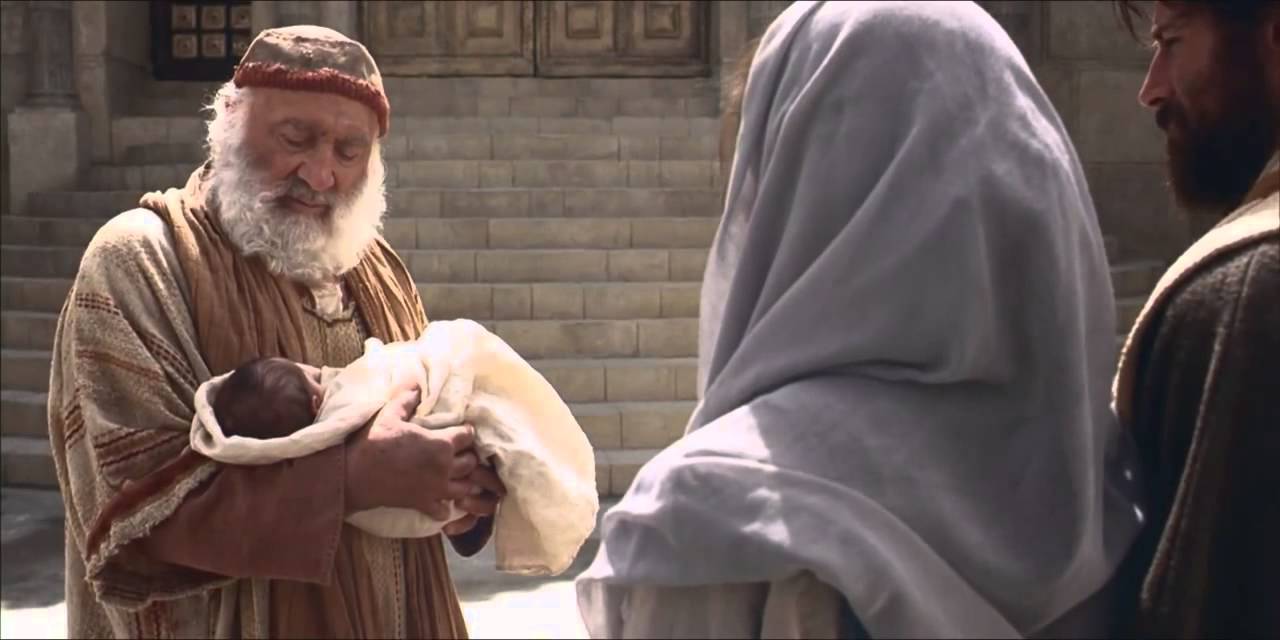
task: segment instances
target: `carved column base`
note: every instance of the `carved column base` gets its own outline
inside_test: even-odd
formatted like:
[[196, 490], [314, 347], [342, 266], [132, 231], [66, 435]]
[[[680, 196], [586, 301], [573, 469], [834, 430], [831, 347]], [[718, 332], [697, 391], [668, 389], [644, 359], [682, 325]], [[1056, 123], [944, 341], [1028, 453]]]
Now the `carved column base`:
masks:
[[24, 105], [7, 115], [8, 135], [8, 192], [13, 213], [21, 215], [39, 213], [28, 210], [28, 195], [35, 192], [76, 189], [90, 164], [90, 135], [88, 118], [84, 112], [74, 108], [29, 106]]

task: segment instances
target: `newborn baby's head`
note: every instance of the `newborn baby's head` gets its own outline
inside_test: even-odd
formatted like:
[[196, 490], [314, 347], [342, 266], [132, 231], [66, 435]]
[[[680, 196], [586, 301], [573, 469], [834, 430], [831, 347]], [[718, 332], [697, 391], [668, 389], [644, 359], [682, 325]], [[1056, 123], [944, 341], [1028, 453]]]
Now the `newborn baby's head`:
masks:
[[313, 423], [321, 403], [323, 391], [319, 384], [319, 370], [281, 358], [263, 358], [247, 363], [234, 370], [218, 390], [212, 403], [215, 416], [225, 435], [265, 439], [285, 437]]

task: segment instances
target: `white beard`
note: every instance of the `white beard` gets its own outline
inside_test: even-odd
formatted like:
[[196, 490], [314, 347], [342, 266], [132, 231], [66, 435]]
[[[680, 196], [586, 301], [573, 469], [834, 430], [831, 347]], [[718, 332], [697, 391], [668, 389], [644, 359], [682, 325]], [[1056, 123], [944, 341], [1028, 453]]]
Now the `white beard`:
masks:
[[[311, 285], [332, 281], [355, 266], [380, 233], [386, 206], [384, 179], [385, 172], [379, 148], [375, 147], [371, 154], [365, 181], [348, 194], [315, 193], [296, 175], [277, 185], [269, 185], [258, 172], [252, 169], [240, 142], [243, 129], [240, 122], [226, 122], [220, 136], [210, 136], [214, 194], [221, 224], [233, 244], [246, 256], [260, 256], [274, 274]], [[299, 214], [277, 205], [279, 198], [286, 193], [299, 194], [305, 202], [325, 202], [331, 209], [323, 219]], [[232, 121], [238, 115], [227, 114]]]

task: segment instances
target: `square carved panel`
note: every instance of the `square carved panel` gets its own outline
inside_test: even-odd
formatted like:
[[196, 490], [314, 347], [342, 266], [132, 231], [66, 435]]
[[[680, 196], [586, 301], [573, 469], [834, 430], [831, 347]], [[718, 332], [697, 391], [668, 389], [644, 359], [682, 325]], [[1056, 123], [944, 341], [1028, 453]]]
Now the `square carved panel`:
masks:
[[201, 8], [201, 30], [221, 30], [226, 28], [227, 20], [226, 7], [222, 6], [205, 6]]
[[198, 37], [194, 34], [188, 33], [186, 34], [175, 34], [172, 38], [172, 54], [175, 59], [192, 59], [198, 57], [199, 51]]
[[227, 55], [227, 49], [226, 45], [227, 37], [224, 33], [217, 33], [215, 34], [202, 34], [201, 39], [201, 55], [205, 58], [225, 58]]
[[251, 6], [247, 5], [238, 6], [232, 7], [230, 15], [231, 28], [235, 30], [241, 30], [248, 31], [252, 30], [252, 13]]
[[251, 42], [251, 37], [247, 34], [236, 34], [232, 36], [232, 55], [238, 60], [244, 55]]
[[465, 3], [465, 38], [495, 38], [502, 37], [504, 32], [504, 3], [491, 1], [485, 2], [472, 1]]
[[424, 36], [427, 28], [426, 6], [419, 2], [401, 2], [396, 4], [388, 10], [388, 24], [390, 28], [390, 35], [394, 38], [420, 38]]
[[681, 8], [677, 2], [646, 2], [644, 12], [644, 36], [648, 39], [679, 39], [682, 33], [681, 16]]
[[572, 2], [567, 4], [564, 12], [565, 22], [565, 36], [569, 39], [597, 39], [602, 38], [600, 8], [596, 2]]
[[172, 31], [193, 30], [197, 29], [197, 6], [189, 4], [176, 4], [172, 5], [171, 24]]

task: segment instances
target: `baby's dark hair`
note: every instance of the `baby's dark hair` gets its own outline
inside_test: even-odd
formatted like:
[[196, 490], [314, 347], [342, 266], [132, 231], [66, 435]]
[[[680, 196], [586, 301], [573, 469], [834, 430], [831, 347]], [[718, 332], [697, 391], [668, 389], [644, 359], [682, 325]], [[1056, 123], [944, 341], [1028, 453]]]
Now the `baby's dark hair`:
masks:
[[224, 434], [263, 439], [287, 436], [315, 421], [312, 387], [305, 372], [297, 364], [282, 358], [262, 358], [247, 363], [234, 370], [217, 392], [212, 403], [215, 416]]

